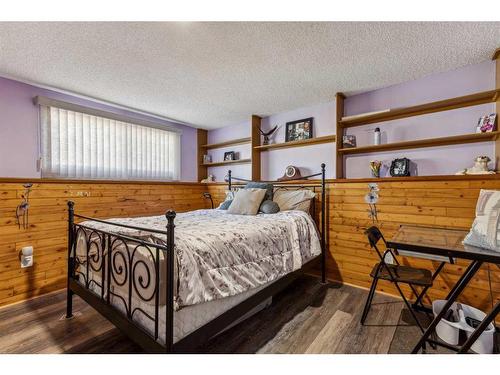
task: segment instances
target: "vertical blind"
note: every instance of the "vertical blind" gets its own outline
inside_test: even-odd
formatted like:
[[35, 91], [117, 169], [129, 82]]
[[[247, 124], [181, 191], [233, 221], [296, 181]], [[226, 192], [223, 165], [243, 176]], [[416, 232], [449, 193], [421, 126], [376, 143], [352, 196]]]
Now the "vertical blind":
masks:
[[180, 134], [174, 131], [148, 127], [45, 105], [40, 105], [42, 176], [47, 177], [85, 179], [130, 179], [153, 180], [178, 180], [180, 176]]

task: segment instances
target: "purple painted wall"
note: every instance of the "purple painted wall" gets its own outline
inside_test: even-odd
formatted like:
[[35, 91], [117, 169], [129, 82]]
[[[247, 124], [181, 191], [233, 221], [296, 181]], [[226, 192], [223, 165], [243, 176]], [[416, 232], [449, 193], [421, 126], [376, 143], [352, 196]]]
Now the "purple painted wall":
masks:
[[[262, 179], [273, 180], [283, 176], [285, 169], [288, 165], [293, 165], [299, 168], [302, 175], [306, 175], [320, 172], [320, 167], [321, 163], [326, 163], [326, 174], [327, 178], [333, 178], [335, 175], [335, 148], [334, 143], [324, 143], [326, 144], [313, 145], [302, 147], [286, 149], [277, 149], [261, 153], [261, 163]], [[262, 119], [262, 127], [267, 130], [276, 125], [280, 126], [274, 137], [275, 143], [280, 143], [285, 141], [285, 134], [286, 122], [313, 117], [313, 137], [335, 134], [335, 119], [336, 113], [335, 102], [329, 102], [269, 116]]]
[[[286, 166], [293, 165], [298, 166], [303, 175], [320, 171], [320, 165], [324, 162], [327, 166], [327, 178], [334, 178], [335, 162], [334, 148], [331, 143], [298, 148], [288, 149], [278, 149], [261, 153], [262, 179], [273, 180], [283, 176]], [[285, 141], [285, 126], [286, 122], [314, 116], [313, 131], [314, 136], [322, 136], [335, 134], [335, 102], [330, 102], [309, 107], [301, 108], [291, 111], [270, 116], [262, 119], [262, 127], [264, 131], [270, 129], [275, 125], [279, 125], [279, 129], [275, 133], [271, 139], [272, 143], [280, 143]], [[235, 125], [209, 131], [208, 135], [210, 144], [228, 140], [250, 136], [250, 118], [248, 121]], [[217, 181], [222, 181], [230, 168], [234, 176], [246, 178], [251, 178], [251, 172], [250, 163], [241, 165], [233, 165], [229, 168], [227, 166], [209, 168], [209, 174], [213, 174]], [[212, 155], [214, 161], [222, 160], [224, 151], [233, 150], [239, 152], [241, 158], [250, 157], [250, 145], [239, 145], [217, 150], [210, 150], [208, 154]]]
[[[350, 115], [385, 109], [408, 106], [494, 89], [495, 81], [495, 66], [493, 62], [487, 61], [480, 64], [469, 66], [452, 71], [436, 74], [412, 81], [369, 92], [348, 97], [345, 102], [345, 114]], [[493, 103], [484, 105], [377, 124], [369, 125], [348, 129], [347, 134], [356, 134], [358, 146], [373, 144], [373, 131], [378, 126], [382, 130], [382, 143], [473, 133], [479, 117], [496, 111]], [[370, 177], [369, 160], [382, 160], [385, 166], [390, 165], [390, 161], [398, 157], [408, 157], [416, 163], [418, 175], [443, 175], [452, 174], [466, 167], [472, 166], [474, 156], [487, 155], [494, 161], [494, 146], [492, 142], [479, 143], [394, 152], [384, 152], [346, 157], [346, 178], [355, 178]], [[334, 177], [335, 164], [334, 147], [330, 143], [299, 148], [281, 149], [262, 153], [262, 179], [274, 179], [282, 176], [284, 169], [287, 165], [296, 165], [305, 173], [316, 171], [323, 161], [327, 166], [327, 178]], [[335, 101], [273, 115], [263, 119], [262, 123], [263, 129], [269, 129], [277, 123], [281, 126], [273, 139], [277, 142], [284, 142], [285, 122], [314, 116], [314, 136], [335, 134]], [[209, 132], [209, 141], [213, 143], [251, 135], [249, 121]], [[250, 178], [250, 166], [231, 166], [234, 175]], [[228, 167], [217, 167], [209, 170], [220, 182], [227, 172]], [[250, 146], [239, 146], [247, 151], [241, 155], [249, 155]], [[381, 171], [388, 176], [388, 166]]]
[[[249, 121], [235, 125], [212, 130], [208, 132], [208, 143], [216, 143], [241, 138], [250, 137], [250, 119]], [[209, 174], [212, 174], [217, 182], [223, 182], [228, 170], [231, 169], [233, 176], [244, 178], [249, 178], [251, 175], [251, 164], [235, 164], [229, 168], [226, 166], [213, 167], [209, 168]], [[239, 145], [209, 150], [208, 154], [212, 156], [212, 162], [223, 161], [224, 153], [228, 151], [234, 151], [239, 154], [237, 158], [242, 159], [251, 158], [250, 144], [242, 144], [244, 145]]]
[[[137, 118], [147, 119], [182, 129], [182, 154], [181, 177], [183, 181], [196, 181], [196, 130], [191, 127], [175, 124], [88, 100], [33, 86], [0, 77], [0, 177], [41, 177], [36, 168], [38, 153], [37, 108], [32, 103], [32, 97], [39, 95], [72, 102]], [[495, 80], [495, 67], [492, 61], [482, 63], [369, 92], [348, 97], [345, 103], [345, 114], [349, 115], [377, 110], [407, 106], [493, 89]], [[368, 165], [370, 160], [377, 159], [388, 165], [393, 158], [406, 156], [416, 162], [419, 175], [433, 175], [452, 174], [459, 170], [472, 165], [473, 158], [478, 155], [486, 155], [493, 159], [494, 147], [491, 142], [483, 143], [350, 156], [345, 159], [347, 178], [370, 177]], [[382, 131], [382, 142], [388, 142], [461, 134], [473, 132], [479, 116], [496, 111], [493, 104], [473, 107], [379, 124]], [[327, 178], [333, 178], [335, 167], [334, 145], [322, 144], [307, 147], [275, 150], [262, 153], [262, 179], [275, 179], [281, 176], [286, 165], [296, 165], [304, 173], [315, 172], [323, 161], [327, 166]], [[269, 116], [263, 119], [262, 125], [265, 130], [277, 124], [281, 126], [272, 139], [276, 142], [284, 142], [285, 122], [314, 116], [314, 136], [335, 134], [335, 101], [327, 103], [311, 106]], [[251, 136], [249, 120], [242, 123], [210, 131], [208, 135], [210, 143]], [[356, 134], [358, 145], [368, 145], [373, 143], [373, 131], [377, 124], [348, 129], [348, 134]], [[250, 145], [242, 145], [209, 151], [214, 160], [222, 160], [224, 151], [235, 150], [241, 158], [250, 158]], [[249, 164], [230, 166], [235, 176], [249, 178], [251, 173]], [[229, 167], [215, 167], [208, 170], [218, 181], [222, 181]]]
[[[444, 73], [431, 75], [420, 79], [349, 97], [345, 100], [345, 114], [350, 115], [385, 109], [409, 106], [470, 94], [481, 91], [491, 90], [495, 88], [495, 64], [491, 60]], [[383, 143], [474, 133], [478, 118], [495, 111], [494, 103], [376, 124], [347, 129], [346, 133], [356, 135], [358, 146], [373, 145], [373, 132], [376, 127], [380, 127]], [[370, 177], [369, 161], [375, 159], [383, 162], [382, 176], [387, 175], [391, 160], [405, 156], [416, 163], [419, 175], [441, 175], [452, 174], [466, 167], [472, 166], [474, 156], [487, 155], [494, 161], [494, 142], [481, 143], [436, 147], [417, 150], [406, 150], [348, 156], [345, 160], [347, 178]]]
[[153, 121], [157, 123], [175, 127], [182, 130], [181, 143], [181, 181], [196, 181], [196, 129], [162, 120], [111, 106], [84, 99], [0, 77], [0, 177], [17, 177], [38, 178], [42, 176], [35, 166], [38, 156], [38, 110], [32, 101], [35, 96], [39, 95], [83, 105], [135, 118]]

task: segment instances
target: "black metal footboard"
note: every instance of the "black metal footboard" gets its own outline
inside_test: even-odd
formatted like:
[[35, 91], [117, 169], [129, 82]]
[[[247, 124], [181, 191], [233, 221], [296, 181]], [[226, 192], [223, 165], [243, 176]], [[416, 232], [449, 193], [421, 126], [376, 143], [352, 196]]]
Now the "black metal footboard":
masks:
[[[72, 317], [72, 295], [76, 293], [141, 346], [150, 352], [173, 352], [174, 302], [174, 220], [176, 214], [173, 210], [166, 213], [167, 223], [166, 232], [108, 222], [75, 214], [73, 201], [68, 201], [68, 251], [67, 318]], [[165, 236], [165, 242], [159, 243], [144, 240], [118, 233], [119, 229], [125, 233], [127, 228]], [[113, 226], [116, 230], [97, 229], [92, 225], [75, 224], [75, 218], [86, 220], [90, 224], [99, 223]], [[164, 312], [165, 322], [164, 332], [160, 332], [161, 306], [165, 306]], [[141, 327], [145, 325], [154, 327], [149, 331]], [[164, 345], [159, 342], [165, 332]], [[138, 320], [144, 322], [140, 326]]]

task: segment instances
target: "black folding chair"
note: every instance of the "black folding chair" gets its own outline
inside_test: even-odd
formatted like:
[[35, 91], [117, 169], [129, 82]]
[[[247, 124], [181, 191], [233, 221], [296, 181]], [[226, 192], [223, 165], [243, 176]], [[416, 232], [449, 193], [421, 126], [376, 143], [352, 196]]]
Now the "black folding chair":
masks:
[[[361, 319], [361, 324], [364, 324], [370, 309], [371, 305], [376, 289], [377, 284], [379, 279], [388, 280], [394, 284], [415, 321], [423, 334], [424, 329], [417, 317], [414, 310], [402, 291], [398, 283], [408, 284], [417, 298], [415, 304], [420, 304], [424, 307], [422, 303], [423, 294], [432, 286], [434, 275], [428, 270], [401, 265], [390, 248], [386, 249], [383, 255], [376, 245], [382, 240], [386, 246], [385, 239], [380, 231], [376, 226], [372, 226], [365, 231], [371, 248], [375, 250], [381, 261], [375, 265], [370, 275], [373, 279]], [[386, 263], [386, 255], [391, 254], [395, 264], [390, 264]], [[419, 293], [416, 291], [415, 286], [420, 286], [424, 289]]]

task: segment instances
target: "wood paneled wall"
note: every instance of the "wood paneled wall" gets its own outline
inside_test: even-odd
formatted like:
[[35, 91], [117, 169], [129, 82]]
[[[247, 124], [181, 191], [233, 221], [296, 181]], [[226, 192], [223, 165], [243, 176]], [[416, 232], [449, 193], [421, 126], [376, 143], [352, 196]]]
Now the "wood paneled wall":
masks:
[[[23, 181], [8, 182], [4, 179], [0, 184], [0, 306], [66, 287], [65, 282], [67, 251], [67, 200], [75, 200], [75, 211], [79, 214], [100, 218], [160, 215], [170, 208], [180, 212], [208, 207], [208, 202], [202, 198], [202, 192], [206, 191], [206, 186], [194, 183], [175, 184], [155, 183], [129, 183], [35, 182], [30, 196], [29, 229], [19, 229], [16, 223], [15, 210], [20, 201], [24, 190], [22, 185]], [[21, 247], [30, 245], [34, 247], [34, 267], [21, 269], [18, 254]]]
[[[202, 191], [211, 191], [216, 205], [224, 199], [225, 186], [217, 184], [208, 185], [193, 183], [174, 184], [142, 183], [36, 182], [31, 193], [30, 224], [28, 229], [19, 229], [15, 220], [15, 209], [23, 192], [22, 181], [7, 182], [0, 180], [0, 306], [66, 287], [65, 286], [66, 260], [66, 203], [69, 198], [76, 202], [76, 211], [85, 215], [103, 218], [116, 217], [158, 215], [171, 208], [179, 212], [208, 207], [208, 202], [202, 198]], [[388, 179], [380, 183], [380, 201], [378, 205], [379, 225], [387, 237], [392, 236], [399, 225], [405, 223], [463, 228], [468, 229], [473, 221], [475, 203], [481, 188], [500, 189], [500, 178], [448, 178], [423, 180], [411, 179]], [[369, 272], [377, 260], [376, 255], [370, 249], [362, 232], [371, 224], [364, 199], [369, 181], [330, 180], [328, 184], [328, 275], [329, 279], [369, 288], [370, 281]], [[464, 294], [464, 302], [485, 309], [490, 305], [490, 296], [487, 266], [484, 266]], [[452, 284], [460, 275], [467, 263], [461, 262], [456, 265], [447, 265], [428, 295], [434, 298], [443, 298]], [[18, 254], [21, 246], [34, 245], [35, 264], [33, 268], [20, 269]], [[491, 266], [491, 282], [494, 299], [500, 299], [500, 270], [495, 266]], [[405, 263], [435, 269], [438, 263], [406, 257]], [[396, 293], [389, 284], [380, 282], [378, 290], [392, 294]]]
[[[378, 206], [378, 225], [386, 237], [390, 238], [401, 224], [429, 225], [469, 229], [475, 215], [475, 204], [481, 188], [500, 190], [500, 179], [496, 178], [461, 178], [452, 177], [440, 179], [432, 178], [425, 181], [417, 179], [389, 179], [379, 183], [380, 191], [380, 200]], [[368, 180], [363, 182], [337, 180], [328, 183], [328, 246], [329, 254], [327, 266], [329, 279], [367, 288], [371, 285], [369, 273], [378, 259], [376, 254], [371, 250], [363, 233], [366, 228], [371, 225], [364, 197], [368, 190]], [[489, 308], [491, 303], [488, 276], [488, 266], [484, 265], [463, 295], [463, 302], [485, 309]], [[444, 298], [452, 285], [461, 275], [468, 263], [464, 260], [455, 265], [447, 264], [429, 292], [430, 298]], [[491, 282], [494, 300], [500, 300], [500, 269], [491, 264]], [[437, 262], [412, 258], [402, 258], [404, 263], [435, 270], [438, 266]], [[218, 202], [224, 198], [225, 186], [214, 185], [208, 187]], [[378, 290], [397, 296], [397, 292], [389, 283], [379, 282]], [[409, 294], [409, 288], [403, 288]]]

